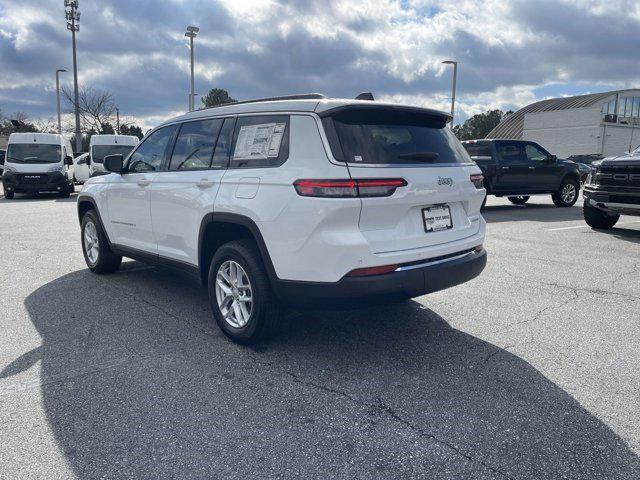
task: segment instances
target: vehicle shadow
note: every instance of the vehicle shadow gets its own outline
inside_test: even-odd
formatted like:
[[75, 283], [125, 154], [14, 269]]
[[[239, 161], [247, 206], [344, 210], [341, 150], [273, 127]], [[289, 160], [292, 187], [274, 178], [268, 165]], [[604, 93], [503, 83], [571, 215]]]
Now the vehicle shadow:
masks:
[[511, 222], [515, 220], [524, 221], [549, 222], [563, 222], [579, 220], [584, 220], [583, 216], [582, 207], [577, 205], [569, 208], [559, 208], [554, 205], [544, 204], [528, 203], [522, 206], [516, 205], [486, 205], [482, 210], [482, 215], [488, 223]]
[[[640, 479], [640, 461], [619, 436], [526, 361], [508, 351], [451, 327], [440, 315], [413, 301], [389, 307], [355, 311], [290, 313], [278, 338], [252, 349], [231, 344], [212, 324], [205, 290], [171, 273], [128, 262], [119, 274], [99, 277], [85, 271], [73, 272], [41, 286], [24, 300], [27, 311], [42, 340], [41, 346], [13, 361], [0, 374], [0, 383], [17, 378], [40, 361], [40, 391], [49, 427], [77, 478], [187, 477], [246, 478], [300, 477], [313, 478], [503, 478]], [[90, 291], [89, 301], [70, 295]]]
[[66, 203], [67, 202], [76, 202], [77, 200], [76, 196], [77, 192], [66, 198], [62, 198], [56, 193], [23, 194], [17, 194], [13, 199], [9, 200], [4, 198], [4, 196], [0, 196], [0, 203], [9, 203], [16, 202], [25, 203], [30, 202], [53, 201]]

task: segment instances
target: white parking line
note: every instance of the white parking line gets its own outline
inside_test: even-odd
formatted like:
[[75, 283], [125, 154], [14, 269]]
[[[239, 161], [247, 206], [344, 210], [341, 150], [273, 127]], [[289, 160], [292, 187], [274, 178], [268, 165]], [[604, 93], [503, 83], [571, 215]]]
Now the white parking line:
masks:
[[[564, 227], [549, 229], [546, 230], [548, 231], [557, 231], [573, 229], [584, 228], [589, 228], [589, 226], [585, 224], [585, 225], [572, 226], [568, 227]], [[616, 226], [627, 225], [631, 224], [640, 223], [640, 221], [633, 221], [629, 222], [625, 222], [616, 224]]]

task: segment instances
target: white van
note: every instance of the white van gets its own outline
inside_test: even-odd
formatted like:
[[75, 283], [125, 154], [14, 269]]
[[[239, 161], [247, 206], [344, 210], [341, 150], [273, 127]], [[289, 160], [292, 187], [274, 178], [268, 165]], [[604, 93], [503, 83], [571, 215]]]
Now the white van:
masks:
[[57, 134], [35, 133], [12, 133], [9, 138], [2, 180], [5, 199], [12, 199], [15, 193], [59, 192], [62, 197], [68, 197], [74, 191], [73, 172], [74, 174], [73, 151], [70, 141], [61, 135]]
[[133, 148], [139, 143], [139, 139], [135, 136], [119, 135], [93, 135], [90, 140], [89, 157], [88, 161], [90, 174], [91, 176], [100, 175], [107, 173], [103, 166], [104, 156], [121, 154], [126, 158]]

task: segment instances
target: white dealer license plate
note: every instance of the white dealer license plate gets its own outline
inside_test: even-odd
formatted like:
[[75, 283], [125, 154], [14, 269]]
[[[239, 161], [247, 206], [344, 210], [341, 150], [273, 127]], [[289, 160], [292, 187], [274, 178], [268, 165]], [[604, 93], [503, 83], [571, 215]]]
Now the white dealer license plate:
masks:
[[453, 228], [450, 207], [447, 205], [435, 205], [433, 206], [422, 209], [422, 212], [424, 223], [425, 232], [436, 232]]

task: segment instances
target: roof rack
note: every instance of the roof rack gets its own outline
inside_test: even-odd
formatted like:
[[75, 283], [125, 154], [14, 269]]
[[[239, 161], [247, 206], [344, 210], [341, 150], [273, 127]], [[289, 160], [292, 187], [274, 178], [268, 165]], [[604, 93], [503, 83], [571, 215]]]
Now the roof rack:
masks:
[[205, 108], [206, 109], [215, 108], [232, 105], [244, 104], [270, 101], [293, 100], [318, 99], [318, 100], [327, 98], [324, 94], [318, 93], [310, 93], [306, 94], [299, 94], [280, 96], [263, 98], [241, 101], [235, 102], [231, 102], [223, 104]]

